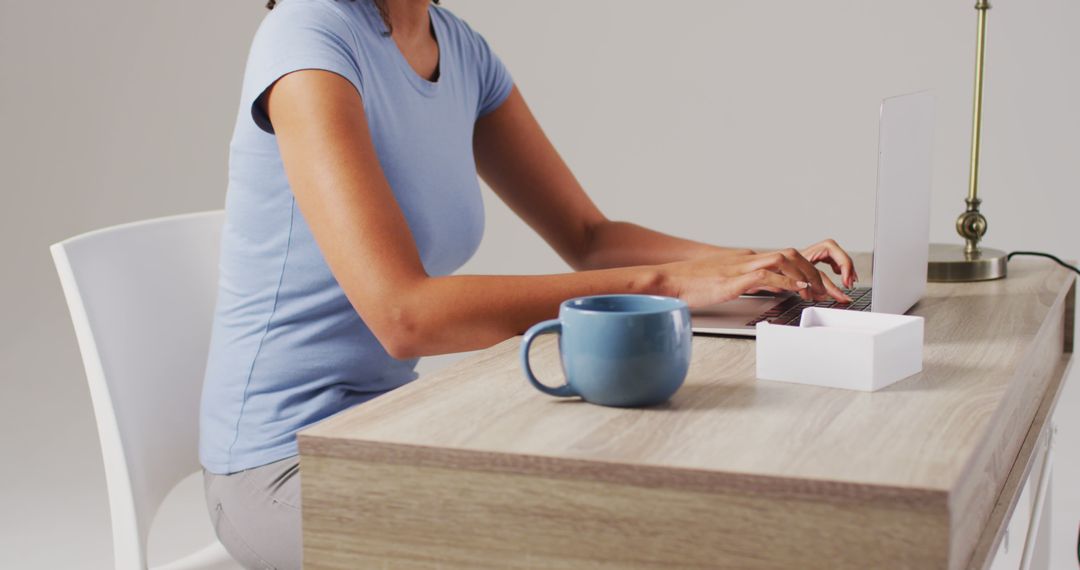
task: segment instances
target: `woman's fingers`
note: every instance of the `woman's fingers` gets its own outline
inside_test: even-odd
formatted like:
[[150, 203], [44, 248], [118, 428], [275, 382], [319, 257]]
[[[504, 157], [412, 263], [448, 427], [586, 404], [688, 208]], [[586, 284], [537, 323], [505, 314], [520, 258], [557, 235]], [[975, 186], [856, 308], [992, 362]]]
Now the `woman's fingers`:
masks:
[[853, 287], [858, 278], [857, 274], [855, 273], [853, 260], [846, 251], [842, 248], [833, 239], [828, 239], [823, 242], [831, 260], [839, 267], [838, 273], [847, 288]]
[[805, 300], [822, 300], [833, 299], [842, 303], [852, 302], [850, 298], [824, 273], [816, 268], [811, 260], [815, 262], [827, 261], [839, 267], [842, 274], [846, 266], [849, 280], [854, 274], [850, 259], [840, 246], [823, 242], [806, 251], [812, 256], [808, 258], [796, 249], [787, 249], [765, 254], [750, 254], [742, 251], [735, 255], [718, 256], [685, 262], [678, 265], [688, 270], [679, 295], [695, 306], [699, 304], [710, 304], [734, 299], [743, 294], [765, 291], [774, 293], [796, 292]]
[[821, 278], [820, 272], [797, 250], [793, 248], [788, 248], [778, 252], [794, 266], [803, 277], [801, 280], [810, 283], [810, 287], [806, 291], [805, 298], [812, 298], [821, 299], [827, 296], [827, 292]]
[[[809, 275], [805, 270], [805, 268], [796, 263], [781, 252], [777, 251], [756, 256], [746, 263], [743, 269], [743, 273], [748, 273], [761, 269], [767, 269], [786, 276], [795, 281], [802, 281], [813, 284], [813, 276], [819, 272], [814, 269]], [[805, 299], [810, 300], [814, 294], [811, 288], [798, 289], [799, 294]]]
[[839, 263], [829, 255], [829, 251], [823, 247], [813, 256], [803, 254], [812, 263], [816, 263], [823, 262], [828, 264], [835, 274], [842, 275], [843, 269]]
[[784, 290], [773, 287], [761, 287], [755, 288], [747, 291], [746, 294], [756, 294], [761, 292], [780, 293]]
[[782, 291], [805, 291], [811, 286], [808, 282], [799, 280], [765, 269], [756, 269], [732, 280], [731, 283], [736, 291], [735, 297], [752, 289], [771, 288]]
[[815, 299], [822, 300], [830, 298], [846, 303], [852, 301], [828, 276], [814, 267], [813, 262], [827, 261], [842, 278], [845, 287], [852, 287], [856, 279], [851, 258], [833, 240], [826, 240], [807, 250], [809, 258], [796, 250], [789, 249], [753, 257], [746, 265], [746, 271], [767, 268], [798, 281], [803, 281], [811, 284], [808, 288], [797, 290], [804, 299]]
[[852, 299], [834, 284], [828, 276], [821, 272], [821, 277], [826, 290], [829, 296], [842, 303], [851, 303]]
[[[766, 290], [776, 293], [784, 291], [795, 291], [799, 293], [805, 298], [809, 298], [812, 287], [812, 281], [805, 278], [801, 267], [785, 258], [778, 261], [774, 259], [765, 264], [759, 260], [749, 272], [764, 269], [775, 275], [781, 275], [796, 283], [802, 282], [809, 283], [809, 287], [801, 287], [757, 286], [753, 289], [741, 291], [742, 294]], [[849, 303], [853, 300], [839, 288], [829, 277], [819, 270], [812, 268], [811, 271], [822, 285], [823, 295], [812, 295], [819, 299], [831, 298], [842, 303]]]
[[804, 256], [813, 263], [822, 262], [828, 263], [835, 273], [839, 274], [845, 287], [852, 288], [858, 280], [858, 276], [855, 271], [853, 261], [847, 252], [833, 239], [826, 239], [803, 250]]

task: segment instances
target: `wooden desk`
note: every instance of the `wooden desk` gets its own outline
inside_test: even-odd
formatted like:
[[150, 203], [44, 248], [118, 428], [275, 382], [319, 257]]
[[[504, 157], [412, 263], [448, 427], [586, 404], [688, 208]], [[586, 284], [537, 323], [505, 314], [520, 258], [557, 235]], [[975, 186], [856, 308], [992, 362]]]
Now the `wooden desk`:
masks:
[[[542, 396], [527, 384], [517, 363], [520, 338], [510, 339], [445, 370], [309, 428], [300, 434], [305, 559], [307, 568], [546, 568], [644, 569], [693, 568], [850, 568], [981, 569], [989, 565], [1022, 489], [1045, 446], [1049, 415], [1071, 356], [1074, 289], [1072, 274], [1043, 260], [1015, 260], [1007, 280], [972, 284], [934, 284], [913, 313], [926, 317], [925, 372], [873, 394], [755, 380], [753, 340], [697, 337], [687, 383], [669, 404], [650, 409], [612, 409]], [[534, 346], [534, 368], [553, 384], [559, 375], [556, 346], [550, 337]]]

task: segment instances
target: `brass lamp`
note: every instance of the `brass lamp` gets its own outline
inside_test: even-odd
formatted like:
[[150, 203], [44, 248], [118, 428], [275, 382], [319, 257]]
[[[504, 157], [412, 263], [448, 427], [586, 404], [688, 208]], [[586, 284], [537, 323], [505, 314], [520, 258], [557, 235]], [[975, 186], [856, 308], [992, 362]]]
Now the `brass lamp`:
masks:
[[988, 0], [977, 0], [975, 7], [978, 13], [976, 67], [969, 186], [965, 209], [956, 220], [956, 229], [965, 242], [963, 246], [944, 244], [931, 244], [927, 279], [934, 282], [958, 282], [992, 280], [1005, 277], [1007, 270], [1007, 256], [1004, 251], [980, 247], [979, 243], [987, 230], [987, 220], [979, 210], [978, 184], [985, 44], [987, 11], [991, 8]]

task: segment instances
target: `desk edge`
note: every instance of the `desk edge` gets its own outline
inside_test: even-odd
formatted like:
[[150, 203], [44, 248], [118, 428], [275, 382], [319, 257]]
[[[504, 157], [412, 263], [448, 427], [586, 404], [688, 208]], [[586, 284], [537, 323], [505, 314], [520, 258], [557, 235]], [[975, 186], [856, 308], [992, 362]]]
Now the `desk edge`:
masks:
[[692, 492], [711, 493], [733, 492], [782, 497], [860, 503], [894, 504], [915, 507], [944, 507], [948, 500], [948, 489], [938, 489], [879, 485], [833, 480], [821, 480], [713, 471], [680, 467], [610, 462], [572, 458], [557, 458], [539, 455], [497, 453], [493, 452], [358, 440], [342, 440], [317, 435], [301, 434], [298, 438], [301, 457], [308, 456], [334, 457], [375, 464], [405, 465], [524, 475], [558, 479], [583, 480], [651, 488], [662, 488]]

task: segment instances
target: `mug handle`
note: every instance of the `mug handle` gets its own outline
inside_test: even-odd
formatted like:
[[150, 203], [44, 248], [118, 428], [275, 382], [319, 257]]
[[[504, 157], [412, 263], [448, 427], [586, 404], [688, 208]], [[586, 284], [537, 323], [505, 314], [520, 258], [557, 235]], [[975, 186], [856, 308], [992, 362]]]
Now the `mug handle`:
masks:
[[560, 397], [569, 397], [578, 395], [568, 383], [557, 387], [550, 387], [539, 382], [533, 372], [529, 362], [529, 352], [531, 345], [535, 338], [543, 334], [561, 334], [561, 323], [557, 318], [538, 323], [530, 328], [525, 334], [521, 345], [520, 354], [521, 363], [528, 380], [538, 390], [548, 395]]

